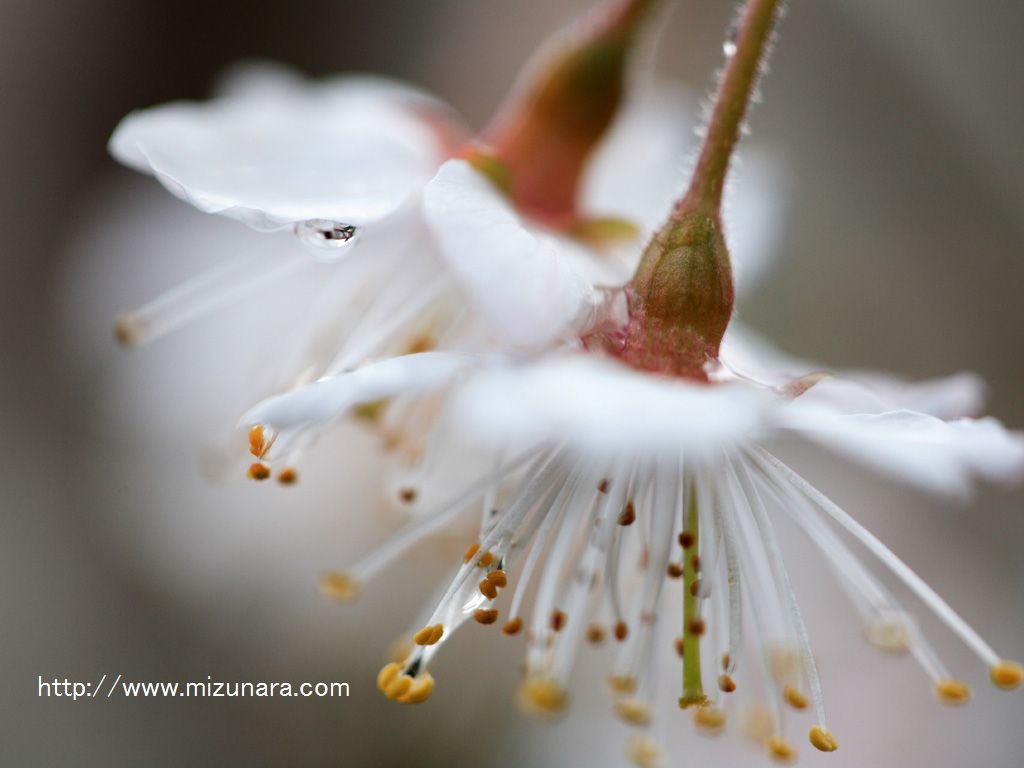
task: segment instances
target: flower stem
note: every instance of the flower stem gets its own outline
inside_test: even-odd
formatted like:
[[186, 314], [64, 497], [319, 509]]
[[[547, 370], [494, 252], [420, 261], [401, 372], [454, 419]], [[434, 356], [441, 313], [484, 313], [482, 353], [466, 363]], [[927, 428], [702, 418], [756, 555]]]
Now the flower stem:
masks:
[[721, 79], [705, 139], [688, 192], [678, 205], [678, 209], [699, 209], [709, 213], [719, 211], [723, 187], [731, 156], [738, 140], [763, 65], [780, 0], [748, 0], [736, 28], [736, 39], [726, 42], [732, 52]]
[[699, 554], [700, 549], [699, 520], [695, 485], [692, 481], [689, 486], [684, 534], [686, 538], [684, 548], [683, 601], [683, 694], [679, 701], [679, 707], [684, 708], [706, 704], [707, 700], [702, 684], [700, 650], [700, 639], [703, 633], [703, 625], [700, 617], [699, 578]]

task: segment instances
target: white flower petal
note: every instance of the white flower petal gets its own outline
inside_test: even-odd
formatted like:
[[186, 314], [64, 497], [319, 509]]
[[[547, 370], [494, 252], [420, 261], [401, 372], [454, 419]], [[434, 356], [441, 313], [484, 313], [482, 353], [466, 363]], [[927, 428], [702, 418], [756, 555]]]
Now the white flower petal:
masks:
[[565, 440], [582, 452], [595, 455], [631, 453], [642, 456], [670, 452], [705, 453], [757, 436], [775, 400], [760, 390], [741, 384], [706, 386], [640, 373], [616, 363], [580, 354], [552, 358], [530, 365], [481, 371], [456, 391], [456, 411], [471, 429], [500, 441]]
[[[690, 159], [697, 148], [694, 132], [698, 112], [694, 96], [681, 85], [665, 81], [637, 85], [612, 129], [588, 167], [583, 187], [582, 208], [593, 215], [624, 217], [639, 224], [647, 236], [664, 223], [674, 202], [684, 193], [689, 179]], [[762, 151], [744, 149], [729, 176], [723, 204], [724, 224], [734, 267], [737, 289], [742, 295], [755, 285], [776, 255], [784, 224], [787, 193], [784, 170]]]
[[977, 480], [1009, 485], [1024, 480], [1024, 436], [1007, 430], [995, 419], [964, 419], [948, 422], [932, 416], [905, 410], [874, 414], [843, 415], [814, 406], [802, 405], [797, 401], [784, 411], [781, 426], [879, 472], [928, 491], [967, 498]]
[[444, 149], [438, 136], [416, 111], [429, 99], [420, 95], [418, 103], [410, 90], [376, 78], [351, 78], [297, 88], [282, 88], [280, 72], [265, 78], [247, 77], [225, 97], [204, 103], [176, 102], [132, 113], [122, 120], [110, 140], [109, 149], [120, 162], [157, 177], [171, 192], [205, 212], [218, 213], [240, 220], [258, 229], [276, 229], [309, 219], [324, 219], [365, 226], [386, 217], [426, 183], [443, 159]]
[[360, 403], [371, 402], [403, 394], [428, 390], [444, 385], [462, 370], [475, 362], [476, 358], [462, 354], [446, 352], [426, 352], [386, 359], [336, 376], [328, 377], [290, 392], [268, 398], [252, 408], [241, 417], [239, 424], [246, 426], [259, 424], [268, 425], [279, 431], [308, 427], [329, 422], [342, 415], [350, 408]]
[[521, 347], [540, 347], [572, 333], [575, 324], [593, 304], [595, 292], [564, 251], [564, 243], [557, 237], [528, 230], [491, 182], [462, 160], [451, 160], [444, 164], [424, 192], [424, 215], [437, 240], [440, 256], [465, 290], [493, 332], [507, 342]]

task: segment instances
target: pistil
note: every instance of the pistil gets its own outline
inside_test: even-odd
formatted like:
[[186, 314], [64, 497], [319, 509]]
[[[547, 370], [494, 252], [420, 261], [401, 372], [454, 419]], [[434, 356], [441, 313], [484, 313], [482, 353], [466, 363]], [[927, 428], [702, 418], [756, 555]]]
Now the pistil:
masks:
[[700, 641], [704, 631], [704, 624], [700, 614], [700, 597], [699, 582], [700, 570], [699, 547], [700, 543], [698, 505], [695, 486], [690, 482], [687, 495], [687, 506], [684, 532], [680, 539], [683, 546], [683, 667], [683, 694], [679, 701], [679, 707], [701, 706], [707, 703], [707, 697], [704, 693], [701, 674]]

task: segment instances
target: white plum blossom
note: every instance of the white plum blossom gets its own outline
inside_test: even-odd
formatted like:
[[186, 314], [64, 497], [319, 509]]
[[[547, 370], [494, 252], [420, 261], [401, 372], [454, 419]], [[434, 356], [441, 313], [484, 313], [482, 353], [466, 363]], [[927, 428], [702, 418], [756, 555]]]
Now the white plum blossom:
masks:
[[[504, 348], [460, 346], [380, 361], [259, 403], [243, 417], [261, 436], [319, 428], [361, 402], [437, 390], [441, 403], [427, 450], [444, 453], [465, 439], [493, 461], [484, 472], [466, 466], [461, 486], [386, 543], [328, 581], [335, 596], [346, 599], [428, 537], [474, 509], [481, 515], [480, 529], [444, 590], [419, 616], [410, 653], [382, 668], [377, 685], [387, 697], [402, 703], [421, 703], [435, 687], [428, 667], [455, 630], [470, 619], [515, 635], [526, 629], [526, 665], [520, 702], [530, 711], [556, 716], [568, 703], [570, 678], [582, 644], [612, 636], [621, 644], [608, 678], [616, 714], [643, 730], [656, 718], [650, 703], [664, 676], [651, 662], [669, 591], [682, 607], [676, 647], [682, 665], [680, 707], [692, 708], [697, 726], [718, 731], [733, 692], [757, 691], [771, 712], [763, 740], [770, 755], [786, 761], [796, 754], [783, 729], [783, 706], [814, 711], [811, 745], [824, 752], [835, 751], [810, 639], [777, 542], [776, 523], [787, 517], [823, 553], [876, 646], [910, 653], [923, 668], [941, 702], [956, 705], [971, 697], [967, 686], [949, 672], [912, 617], [851, 543], [873, 556], [981, 660], [998, 688], [1018, 688], [1024, 669], [996, 653], [953, 609], [882, 542], [777, 455], [781, 442], [800, 441], [932, 494], [966, 500], [981, 482], [1008, 485], [1024, 482], [1024, 438], [991, 418], [968, 418], [980, 405], [980, 383], [968, 374], [911, 386], [873, 373], [857, 380], [811, 372], [731, 324], [734, 298], [732, 264], [721, 219], [722, 185], [778, 9], [774, 0], [749, 0], [744, 11], [689, 189], [647, 245], [631, 277], [615, 285], [570, 250], [549, 249], [487, 195], [462, 161], [448, 162], [424, 191], [424, 211], [441, 244], [441, 259], [484, 319], [502, 336]], [[642, 736], [631, 747], [634, 761], [649, 766], [658, 750]]]

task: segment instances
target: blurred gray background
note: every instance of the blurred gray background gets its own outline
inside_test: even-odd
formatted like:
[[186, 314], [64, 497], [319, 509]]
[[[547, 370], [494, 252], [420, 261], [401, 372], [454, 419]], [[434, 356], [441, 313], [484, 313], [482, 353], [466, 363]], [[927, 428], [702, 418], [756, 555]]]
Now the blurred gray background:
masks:
[[[118, 437], [95, 424], [96, 370], [68, 361], [65, 302], [79, 298], [61, 287], [95, 197], [130, 176], [105, 155], [105, 141], [119, 118], [133, 108], [180, 97], [201, 98], [221, 68], [242, 57], [273, 57], [315, 76], [354, 69], [392, 74], [436, 92], [480, 127], [533, 45], [588, 4], [579, 0], [307, 1], [283, 3], [99, 0], [60, 3], [0, 0], [0, 313], [0, 503], [3, 523], [0, 538], [0, 765], [469, 765], [480, 761], [512, 765], [621, 764], [620, 751], [597, 750], [586, 729], [602, 729], [602, 721], [570, 722], [561, 733], [521, 721], [508, 704], [519, 658], [504, 650], [499, 665], [482, 653], [463, 691], [414, 713], [392, 707], [362, 685], [348, 702], [76, 702], [36, 698], [36, 674], [97, 680], [104, 672], [157, 680], [206, 676], [363, 680], [379, 653], [364, 649], [364, 634], [306, 592], [290, 597], [320, 652], [271, 628], [260, 643], [260, 611], [209, 603], [232, 618], [219, 627], [173, 590], [161, 590], [139, 559], [110, 538], [110, 495], [95, 494], [97, 457], [116, 456]], [[794, 1], [753, 124], [753, 141], [778, 156], [790, 173], [790, 209], [780, 263], [744, 308], [743, 317], [788, 350], [841, 367], [883, 368], [914, 378], [973, 369], [990, 384], [990, 410], [1014, 427], [1024, 428], [1021, 288], [1024, 283], [1024, 97], [1024, 5], [1016, 0]], [[977, 689], [978, 705], [953, 714], [930, 703], [924, 679], [861, 649], [831, 652], [829, 628], [822, 631], [824, 675], [856, 671], [850, 690], [829, 691], [843, 748], [830, 765], [1020, 765], [1024, 700], [990, 690], [968, 653], [940, 635], [939, 646]], [[868, 497], [822, 483], [877, 531], [1008, 655], [1024, 656], [1021, 493], [985, 493], [969, 513], [878, 488]], [[678, 2], [661, 40], [657, 66], [703, 92], [717, 64], [732, 2]], [[145, 483], [109, 460], [103, 465], [124, 505], [146, 505]], [[808, 597], [810, 621], [830, 626], [829, 597]], [[724, 759], [711, 749], [701, 760], [714, 766]], [[479, 714], [484, 701], [498, 713], [492, 720]], [[856, 633], [845, 616], [837, 627]], [[455, 658], [474, 643], [456, 645]]]

